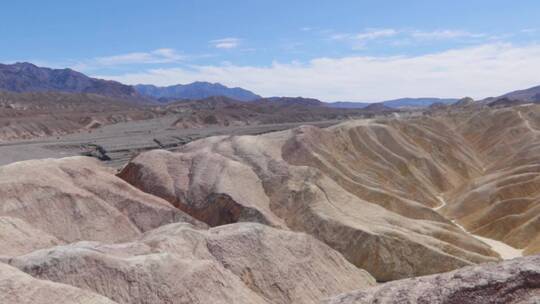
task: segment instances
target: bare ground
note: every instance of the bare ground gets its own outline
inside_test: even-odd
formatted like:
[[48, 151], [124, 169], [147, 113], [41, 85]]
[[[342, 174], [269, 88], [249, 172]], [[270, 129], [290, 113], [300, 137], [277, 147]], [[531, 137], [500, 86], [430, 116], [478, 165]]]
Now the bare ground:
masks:
[[90, 131], [83, 131], [67, 135], [43, 137], [30, 140], [0, 142], [0, 165], [9, 164], [15, 162], [34, 159], [57, 158], [80, 155], [90, 155], [101, 159], [107, 164], [113, 167], [121, 167], [132, 158], [141, 152], [156, 149], [172, 149], [197, 139], [218, 135], [252, 135], [288, 129], [303, 125], [315, 125], [323, 128], [340, 122], [335, 120], [322, 121], [239, 126], [186, 129], [170, 128], [171, 124], [177, 118], [170, 116], [146, 120], [124, 122], [106, 126]]

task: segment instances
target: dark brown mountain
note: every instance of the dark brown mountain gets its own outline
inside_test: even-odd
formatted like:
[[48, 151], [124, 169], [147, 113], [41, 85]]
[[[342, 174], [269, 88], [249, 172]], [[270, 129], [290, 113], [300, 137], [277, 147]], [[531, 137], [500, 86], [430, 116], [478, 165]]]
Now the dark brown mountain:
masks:
[[0, 143], [4, 140], [16, 140], [47, 136], [57, 136], [87, 130], [92, 130], [105, 125], [128, 121], [141, 120], [153, 118], [164, 114], [154, 110], [154, 107], [144, 105], [124, 99], [95, 94], [55, 92], [36, 92], [20, 93], [4, 91], [0, 91]]
[[508, 101], [514, 101], [511, 103], [517, 103], [518, 100], [521, 104], [528, 103], [540, 103], [540, 86], [536, 86], [526, 89], [513, 91], [497, 97], [488, 97], [481, 101], [484, 104], [488, 104], [492, 106], [493, 102], [498, 102], [494, 105], [499, 105], [502, 103], [508, 105]]
[[394, 110], [383, 103], [373, 103], [364, 108], [365, 111], [376, 112], [390, 112]]
[[507, 98], [511, 100], [520, 100], [528, 102], [540, 102], [540, 86], [536, 86], [528, 89], [514, 91], [501, 96]]
[[118, 97], [128, 99], [143, 99], [132, 86], [125, 85], [118, 82], [92, 78], [70, 69], [55, 69], [39, 67], [30, 63], [16, 63], [11, 65], [0, 64], [0, 90], [22, 93], [33, 92], [49, 92], [54, 91], [58, 92], [79, 93], [89, 93], [102, 95], [112, 97]]
[[297, 97], [272, 97], [268, 98], [264, 98], [256, 100], [256, 102], [263, 103], [270, 103], [275, 105], [286, 106], [295, 106], [293, 105], [300, 106], [326, 106], [328, 105], [319, 100], [311, 98]]
[[503, 97], [495, 100], [489, 103], [488, 102], [488, 106], [493, 107], [507, 107], [519, 105], [529, 103], [526, 101], [514, 99], [511, 99], [507, 97]]

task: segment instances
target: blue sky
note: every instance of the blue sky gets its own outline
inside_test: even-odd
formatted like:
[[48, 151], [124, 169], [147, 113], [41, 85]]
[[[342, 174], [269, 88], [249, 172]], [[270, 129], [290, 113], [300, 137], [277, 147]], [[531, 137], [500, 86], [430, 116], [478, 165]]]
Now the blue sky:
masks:
[[30, 61], [42, 66], [69, 67], [93, 76], [117, 80], [130, 84], [143, 83], [166, 85], [196, 81], [221, 82], [230, 86], [241, 86], [267, 96], [306, 96], [326, 100], [374, 101], [407, 96], [461, 97], [467, 95], [479, 98], [540, 84], [540, 1], [525, 1], [359, 1], [262, 1], [210, 1], [206, 0], [180, 1], [22, 1], [3, 2], [0, 14], [0, 62]]

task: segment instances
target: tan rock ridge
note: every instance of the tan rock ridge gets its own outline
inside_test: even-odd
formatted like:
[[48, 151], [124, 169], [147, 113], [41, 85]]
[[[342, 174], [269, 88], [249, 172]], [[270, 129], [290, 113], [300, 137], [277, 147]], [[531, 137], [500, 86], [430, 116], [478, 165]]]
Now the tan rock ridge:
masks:
[[[106, 242], [125, 241], [138, 236], [143, 232], [165, 224], [181, 221], [188, 222], [201, 226], [206, 226], [173, 207], [165, 201], [140, 191], [115, 176], [112, 171], [100, 165], [97, 160], [85, 157], [74, 157], [57, 160], [48, 159], [20, 162], [0, 167], [0, 214], [3, 218], [0, 225], [9, 227], [13, 234], [2, 233], [0, 251], [0, 255], [24, 253], [28, 249], [35, 249], [43, 247], [44, 243], [72, 242], [82, 240], [90, 240]], [[9, 246], [18, 244], [19, 249]], [[37, 234], [26, 238], [27, 234]], [[24, 240], [18, 239], [24, 236]]]
[[120, 303], [313, 303], [331, 295], [346, 291], [373, 286], [375, 282], [370, 275], [347, 262], [341, 255], [322, 243], [307, 235], [280, 230], [253, 223], [241, 223], [217, 227], [209, 230], [201, 230], [183, 222], [164, 226], [146, 233], [136, 241], [129, 243], [109, 245], [92, 242], [83, 242], [40, 250], [11, 259], [10, 263], [36, 277], [66, 284], [101, 294]]

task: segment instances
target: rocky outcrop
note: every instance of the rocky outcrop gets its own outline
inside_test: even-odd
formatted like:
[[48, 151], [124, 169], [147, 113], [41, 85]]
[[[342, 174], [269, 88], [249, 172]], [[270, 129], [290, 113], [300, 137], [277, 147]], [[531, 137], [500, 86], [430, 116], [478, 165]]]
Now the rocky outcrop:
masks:
[[[20, 244], [30, 241], [19, 249], [0, 246], [0, 255], [20, 253], [30, 248], [36, 249], [49, 242], [70, 242], [82, 240], [89, 240], [107, 242], [125, 241], [136, 237], [144, 232], [162, 225], [179, 221], [192, 223], [203, 227], [204, 225], [178, 210], [165, 201], [140, 191], [115, 176], [111, 170], [101, 166], [97, 160], [84, 157], [76, 157], [57, 160], [48, 159], [22, 162], [0, 167], [0, 216], [23, 220], [27, 225], [16, 222], [15, 228], [12, 221], [10, 231], [18, 232], [2, 236], [9, 239], [6, 244]], [[35, 230], [40, 230], [33, 238], [25, 236]], [[41, 239], [39, 245], [32, 240]], [[3, 221], [3, 226], [8, 224]]]
[[0, 298], [3, 303], [32, 304], [55, 304], [59, 303], [74, 304], [116, 304], [112, 300], [97, 294], [67, 285], [36, 279], [29, 275], [24, 273], [13, 267], [0, 263]]
[[374, 285], [374, 280], [370, 275], [348, 263], [342, 256], [327, 246], [307, 235], [278, 230], [258, 224], [246, 223], [222, 226], [208, 230], [196, 229], [189, 224], [177, 223], [164, 226], [146, 233], [135, 242], [113, 245], [88, 242], [83, 242], [41, 250], [11, 259], [9, 263], [36, 277], [66, 284], [101, 294], [120, 303], [313, 303], [334, 294]]
[[439, 193], [460, 187], [465, 180], [481, 174], [481, 164], [447, 125], [432, 119], [422, 118], [404, 121], [394, 120], [350, 122], [326, 129], [307, 127], [257, 136], [215, 137], [197, 141], [187, 145], [178, 152], [154, 151], [142, 154], [129, 163], [119, 176], [143, 191], [159, 196], [187, 213], [212, 226], [236, 222], [258, 222], [276, 227], [309, 233], [343, 254], [349, 261], [383, 281], [447, 271], [480, 262], [493, 261], [497, 256], [488, 246], [471, 237], [432, 209], [441, 203], [438, 197]]
[[327, 304], [365, 304], [372, 303], [385, 304], [398, 303], [403, 304], [407, 303], [454, 304], [489, 303], [540, 303], [540, 255], [504, 261], [500, 263], [492, 263], [469, 267], [446, 273], [435, 275], [395, 281], [367, 289], [335, 297], [323, 302]]

